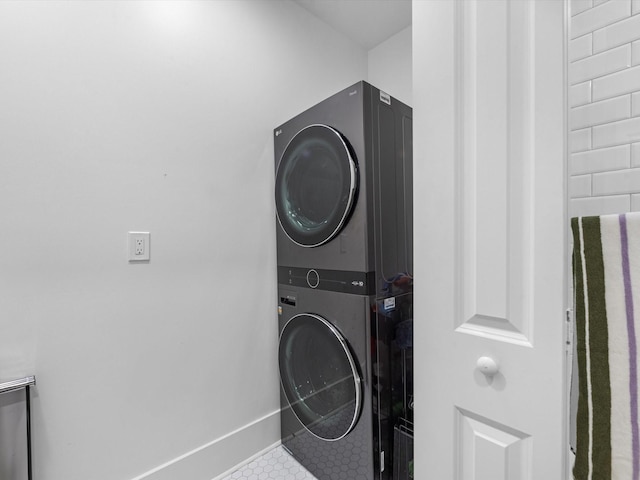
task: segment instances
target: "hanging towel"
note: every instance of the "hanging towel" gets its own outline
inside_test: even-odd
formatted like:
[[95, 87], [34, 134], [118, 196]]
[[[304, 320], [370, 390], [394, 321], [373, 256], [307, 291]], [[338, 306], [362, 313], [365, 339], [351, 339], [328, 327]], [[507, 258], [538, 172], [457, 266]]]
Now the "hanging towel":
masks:
[[575, 480], [640, 480], [640, 452], [638, 396], [639, 392], [638, 336], [640, 332], [640, 213], [595, 217], [583, 217], [571, 219], [574, 243], [573, 259], [578, 369], [578, 393], [577, 409], [576, 430], [576, 460], [573, 472]]

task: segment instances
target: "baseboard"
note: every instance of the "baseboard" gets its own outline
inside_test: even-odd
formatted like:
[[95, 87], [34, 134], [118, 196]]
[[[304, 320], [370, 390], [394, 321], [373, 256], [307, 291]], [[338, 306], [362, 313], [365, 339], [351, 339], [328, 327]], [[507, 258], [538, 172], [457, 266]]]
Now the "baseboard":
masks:
[[280, 411], [276, 410], [240, 428], [180, 456], [131, 480], [176, 480], [201, 479], [205, 478], [217, 480], [254, 458], [280, 443]]

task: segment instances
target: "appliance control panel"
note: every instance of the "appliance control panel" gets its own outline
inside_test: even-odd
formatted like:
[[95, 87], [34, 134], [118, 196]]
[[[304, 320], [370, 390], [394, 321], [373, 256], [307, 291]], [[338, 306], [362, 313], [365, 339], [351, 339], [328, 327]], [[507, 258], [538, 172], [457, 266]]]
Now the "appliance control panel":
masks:
[[346, 293], [365, 295], [370, 295], [374, 293], [375, 285], [375, 281], [374, 272], [361, 272], [343, 271], [281, 266], [278, 269], [278, 283], [286, 285]]

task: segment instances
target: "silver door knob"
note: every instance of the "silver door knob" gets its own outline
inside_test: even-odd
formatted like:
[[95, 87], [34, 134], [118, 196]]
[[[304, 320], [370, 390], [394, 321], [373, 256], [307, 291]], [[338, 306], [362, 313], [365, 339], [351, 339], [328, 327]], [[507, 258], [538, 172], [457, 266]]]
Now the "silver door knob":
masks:
[[498, 363], [491, 357], [483, 356], [478, 359], [476, 365], [477, 369], [486, 376], [491, 377], [498, 373], [499, 369]]

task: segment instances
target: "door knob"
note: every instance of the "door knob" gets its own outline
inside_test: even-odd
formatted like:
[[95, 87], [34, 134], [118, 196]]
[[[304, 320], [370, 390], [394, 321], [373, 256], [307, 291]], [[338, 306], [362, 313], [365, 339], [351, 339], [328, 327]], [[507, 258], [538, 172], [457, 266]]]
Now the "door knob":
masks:
[[476, 365], [477, 369], [487, 377], [492, 377], [499, 372], [499, 366], [497, 362], [491, 357], [483, 356], [478, 359]]

